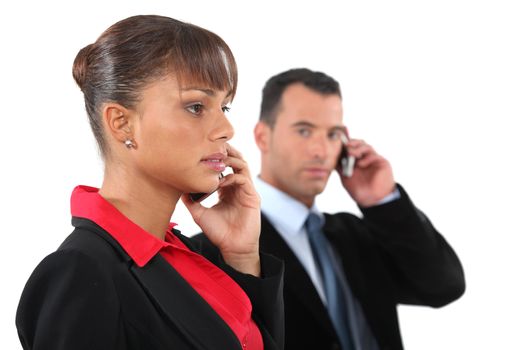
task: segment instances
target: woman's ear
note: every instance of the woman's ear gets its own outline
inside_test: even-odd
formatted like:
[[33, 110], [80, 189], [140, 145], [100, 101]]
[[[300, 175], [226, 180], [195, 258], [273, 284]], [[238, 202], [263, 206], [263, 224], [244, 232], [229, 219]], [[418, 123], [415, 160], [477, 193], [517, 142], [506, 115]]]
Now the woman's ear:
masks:
[[104, 104], [102, 111], [102, 116], [105, 128], [108, 134], [108, 137], [118, 143], [124, 143], [129, 149], [135, 146], [133, 131], [133, 123], [131, 111], [119, 104], [113, 103]]

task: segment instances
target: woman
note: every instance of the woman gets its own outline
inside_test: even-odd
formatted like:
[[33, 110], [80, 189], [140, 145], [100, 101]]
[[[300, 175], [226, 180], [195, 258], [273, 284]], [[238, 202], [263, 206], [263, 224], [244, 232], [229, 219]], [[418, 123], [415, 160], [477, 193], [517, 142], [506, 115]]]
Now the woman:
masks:
[[[71, 200], [74, 231], [54, 253], [45, 258], [32, 274], [23, 292], [17, 313], [16, 322], [23, 349], [277, 349], [283, 346], [282, 262], [259, 253], [258, 239], [260, 230], [259, 198], [253, 187], [247, 165], [238, 152], [226, 142], [233, 136], [233, 129], [224, 115], [236, 92], [237, 72], [233, 55], [222, 39], [207, 30], [169, 18], [157, 16], [134, 16], [116, 23], [105, 31], [94, 43], [80, 50], [73, 64], [73, 76], [83, 92], [90, 123], [105, 162], [104, 180], [100, 189], [84, 186], [75, 187]], [[169, 222], [179, 198], [187, 206], [195, 221], [220, 252], [195, 244], [177, 231]], [[210, 209], [190, 200], [188, 193], [213, 191], [218, 188], [219, 202]], [[223, 178], [220, 173], [230, 166], [234, 173]]]

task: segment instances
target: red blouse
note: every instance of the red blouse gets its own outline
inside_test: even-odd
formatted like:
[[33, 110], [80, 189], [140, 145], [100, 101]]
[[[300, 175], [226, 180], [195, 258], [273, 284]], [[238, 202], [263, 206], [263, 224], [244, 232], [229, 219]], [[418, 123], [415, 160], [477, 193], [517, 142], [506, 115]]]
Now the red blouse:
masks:
[[165, 241], [161, 240], [141, 228], [126, 217], [99, 194], [97, 188], [85, 186], [77, 186], [73, 191], [71, 198], [71, 216], [89, 219], [97, 224], [109, 233], [122, 247], [138, 266], [142, 267], [159, 252], [169, 263], [208, 303], [229, 326], [236, 335], [242, 345], [243, 349], [262, 350], [263, 346], [262, 336], [257, 326], [251, 318], [252, 306], [248, 297], [236, 282], [223, 271], [199, 254], [188, 249], [180, 239], [173, 234], [171, 230], [176, 224], [171, 223], [166, 232]]

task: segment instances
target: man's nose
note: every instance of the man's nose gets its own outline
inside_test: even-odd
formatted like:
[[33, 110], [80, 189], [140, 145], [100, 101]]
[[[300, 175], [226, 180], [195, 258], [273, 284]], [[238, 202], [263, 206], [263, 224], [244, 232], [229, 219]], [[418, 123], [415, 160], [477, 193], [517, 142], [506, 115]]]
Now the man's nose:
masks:
[[314, 157], [314, 158], [325, 159], [327, 155], [328, 146], [328, 142], [327, 138], [322, 136], [323, 135], [317, 135], [312, 138], [309, 146], [310, 154], [310, 155]]

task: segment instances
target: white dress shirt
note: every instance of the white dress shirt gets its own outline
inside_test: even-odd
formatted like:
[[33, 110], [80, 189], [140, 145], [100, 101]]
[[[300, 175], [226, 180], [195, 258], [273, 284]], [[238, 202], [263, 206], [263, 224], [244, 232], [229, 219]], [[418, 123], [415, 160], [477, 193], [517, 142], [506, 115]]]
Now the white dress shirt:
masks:
[[261, 198], [261, 209], [264, 214], [269, 220], [294, 253], [305, 269], [322, 300], [326, 305], [326, 299], [322, 283], [321, 275], [315, 262], [304, 225], [308, 215], [311, 212], [318, 214], [324, 224], [324, 215], [316, 208], [315, 202], [311, 209], [307, 207], [302, 203], [283, 192], [266, 183], [257, 176], [254, 181], [255, 187]]
[[[304, 224], [310, 212], [319, 215], [324, 225], [324, 214], [319, 211], [315, 203], [309, 208], [302, 203], [260, 179], [256, 177], [254, 181], [255, 187], [261, 198], [261, 210], [294, 253], [305, 269], [325, 306], [326, 298], [324, 291], [320, 272], [314, 259]], [[369, 327], [360, 304], [354, 296], [349, 286], [344, 286], [346, 298], [349, 303], [349, 317], [350, 329], [356, 350], [380, 350], [377, 342]], [[394, 191], [383, 198], [376, 205], [384, 204], [400, 198], [400, 193], [397, 187]], [[333, 267], [341, 279], [345, 278], [343, 268], [339, 265]]]
[[[269, 220], [294, 253], [305, 269], [324, 303], [326, 304], [326, 298], [322, 284], [321, 274], [316, 264], [312, 253], [304, 224], [309, 213], [312, 212], [319, 215], [323, 225], [325, 220], [323, 214], [317, 207], [315, 203], [309, 208], [297, 200], [267, 183], [258, 176], [254, 179], [255, 187], [261, 198], [261, 210]], [[377, 205], [384, 204], [399, 198], [401, 196], [397, 187], [393, 192], [389, 194], [377, 203]]]

